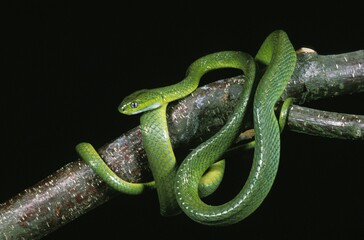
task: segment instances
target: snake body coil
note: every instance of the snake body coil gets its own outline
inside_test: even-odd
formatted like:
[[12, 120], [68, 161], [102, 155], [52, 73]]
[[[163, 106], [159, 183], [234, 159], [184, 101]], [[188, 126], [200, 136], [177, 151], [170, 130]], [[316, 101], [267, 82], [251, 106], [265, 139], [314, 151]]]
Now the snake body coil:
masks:
[[[187, 71], [186, 78], [177, 84], [161, 88], [140, 90], [126, 97], [119, 107], [120, 113], [131, 114], [143, 113], [141, 119], [141, 126], [144, 145], [157, 189], [162, 215], [172, 215], [178, 213], [181, 209], [194, 220], [201, 223], [211, 225], [223, 225], [232, 224], [242, 220], [254, 211], [262, 202], [268, 193], [273, 183], [278, 167], [280, 152], [280, 132], [278, 123], [274, 113], [274, 108], [294, 70], [296, 58], [295, 52], [286, 34], [279, 30], [270, 34], [262, 45], [254, 60], [249, 54], [233, 51], [227, 51], [210, 54], [199, 59], [190, 65]], [[234, 112], [222, 129], [191, 152], [178, 168], [169, 137], [166, 118], [166, 108], [169, 102], [183, 97], [191, 93], [198, 87], [201, 78], [206, 72], [221, 68], [237, 68], [244, 72], [246, 81]], [[259, 82], [254, 96], [253, 107], [255, 138], [255, 146], [253, 163], [248, 179], [240, 192], [230, 202], [217, 206], [212, 206], [202, 202], [201, 197], [212, 193], [217, 187], [221, 181], [224, 168], [223, 162], [217, 162], [231, 145], [239, 134], [255, 81], [257, 64], [266, 68], [265, 72]], [[112, 187], [120, 191], [131, 194], [139, 194], [146, 187], [152, 186], [153, 183], [142, 184], [128, 183], [122, 180], [106, 166], [91, 145], [82, 142], [76, 148], [81, 157]], [[212, 165], [218, 170], [212, 174], [204, 174]]]
[[256, 57], [256, 61], [268, 67], [260, 80], [254, 96], [253, 110], [255, 137], [255, 143], [254, 157], [252, 167], [246, 183], [234, 199], [224, 204], [217, 206], [208, 205], [201, 201], [196, 192], [195, 183], [208, 166], [221, 156], [216, 156], [217, 149], [225, 150], [230, 146], [225, 144], [227, 139], [236, 136], [241, 119], [240, 115], [244, 107], [241, 100], [231, 117], [221, 130], [210, 139], [202, 144], [188, 155], [181, 165], [178, 171], [176, 185], [176, 193], [179, 204], [186, 214], [193, 219], [198, 222], [211, 225], [223, 225], [235, 223], [242, 220], [253, 212], [261, 203], [268, 193], [273, 183], [277, 172], [280, 154], [280, 131], [278, 123], [274, 113], [274, 108], [294, 70], [296, 57], [295, 52], [284, 32], [279, 31], [273, 33], [267, 38], [258, 52]]

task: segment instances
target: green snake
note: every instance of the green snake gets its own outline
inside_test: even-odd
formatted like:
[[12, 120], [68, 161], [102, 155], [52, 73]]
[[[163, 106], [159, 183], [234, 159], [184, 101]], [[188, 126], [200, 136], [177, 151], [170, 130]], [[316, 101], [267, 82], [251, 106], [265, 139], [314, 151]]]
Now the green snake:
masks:
[[[130, 183], [121, 179], [109, 168], [91, 145], [87, 143], [80, 143], [75, 147], [78, 153], [108, 185], [117, 190], [129, 194], [139, 194], [147, 187], [156, 187], [162, 215], [173, 215], [178, 213], [181, 209], [192, 219], [203, 224], [212, 225], [226, 225], [235, 223], [240, 221], [252, 213], [262, 202], [267, 195], [274, 181], [277, 172], [280, 154], [280, 126], [274, 112], [275, 107], [293, 72], [296, 62], [296, 54], [285, 32], [279, 29], [270, 34], [265, 40], [254, 58], [248, 54], [237, 51], [226, 51], [209, 54], [197, 60], [190, 65], [183, 80], [173, 85], [159, 88], [140, 90], [130, 95], [123, 100], [118, 109], [123, 114], [134, 114], [143, 113], [140, 119], [143, 142], [153, 176], [155, 182], [145, 183]], [[244, 87], [234, 111], [229, 118], [227, 122], [216, 134], [189, 153], [178, 168], [169, 137], [166, 116], [166, 109], [169, 102], [182, 98], [190, 94], [198, 87], [200, 79], [206, 72], [222, 68], [234, 68], [242, 70], [245, 76]], [[254, 89], [253, 114], [255, 137], [253, 164], [247, 180], [239, 193], [229, 202], [216, 206], [209, 205], [203, 202], [201, 198], [215, 191], [222, 179], [224, 168], [224, 161], [218, 161], [235, 141], [241, 130], [247, 107], [251, 100], [251, 96]], [[265, 70], [255, 88], [256, 82], [257, 65]]]

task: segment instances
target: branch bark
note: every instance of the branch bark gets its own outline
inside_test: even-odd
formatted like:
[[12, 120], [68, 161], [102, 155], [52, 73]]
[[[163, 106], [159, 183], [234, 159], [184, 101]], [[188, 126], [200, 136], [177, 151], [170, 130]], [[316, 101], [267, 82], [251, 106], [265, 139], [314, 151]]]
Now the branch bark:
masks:
[[[39, 239], [92, 209], [106, 202], [117, 194], [103, 183], [83, 161], [78, 160], [71, 162], [43, 180], [0, 205], [0, 239]], [[232, 111], [244, 83], [243, 75], [232, 78], [218, 81], [202, 87], [186, 98], [169, 105], [168, 112], [168, 120], [171, 138], [174, 148], [194, 145], [209, 137], [221, 127]], [[301, 104], [323, 98], [356, 93], [364, 91], [364, 50], [336, 55], [299, 54], [295, 72], [284, 93], [282, 98], [293, 97], [296, 104]], [[296, 106], [292, 106], [287, 123], [290, 130], [321, 136], [350, 139], [364, 139], [364, 116], [323, 112]], [[141, 139], [138, 126], [98, 149], [108, 165], [124, 179], [131, 182], [140, 182], [149, 181], [151, 177]], [[250, 127], [248, 122], [245, 127]]]

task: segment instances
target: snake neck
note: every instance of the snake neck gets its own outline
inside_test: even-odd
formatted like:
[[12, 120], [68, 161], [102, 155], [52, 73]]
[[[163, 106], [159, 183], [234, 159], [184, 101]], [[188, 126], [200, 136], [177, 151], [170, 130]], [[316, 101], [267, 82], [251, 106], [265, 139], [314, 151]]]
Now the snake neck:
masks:
[[173, 188], [177, 167], [176, 159], [172, 147], [170, 140], [166, 117], [166, 110], [167, 104], [163, 104], [160, 108], [146, 112], [141, 117], [141, 126], [143, 143], [148, 159], [149, 166], [152, 172], [156, 187], [160, 206], [160, 213], [164, 216], [171, 216], [180, 213], [177, 201], [174, 194], [174, 188]]
[[162, 96], [163, 102], [162, 104], [168, 104], [168, 103], [182, 98], [185, 97], [190, 94], [198, 87], [199, 81], [200, 76], [193, 75], [195, 76], [188, 75], [181, 81], [175, 84], [164, 87], [153, 89], [151, 91], [155, 92]]

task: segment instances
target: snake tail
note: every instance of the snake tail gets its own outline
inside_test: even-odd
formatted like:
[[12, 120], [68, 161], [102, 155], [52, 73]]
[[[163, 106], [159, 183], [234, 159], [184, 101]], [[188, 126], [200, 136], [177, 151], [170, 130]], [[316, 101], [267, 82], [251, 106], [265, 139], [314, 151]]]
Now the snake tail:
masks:
[[155, 182], [141, 183], [133, 183], [126, 181], [122, 179], [111, 170], [106, 164], [101, 157], [93, 147], [90, 143], [79, 143], [76, 147], [76, 151], [82, 159], [88, 163], [88, 164], [99, 177], [109, 186], [115, 190], [131, 195], [136, 195], [140, 194], [147, 188], [153, 188]]

